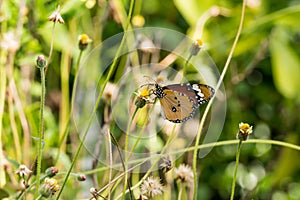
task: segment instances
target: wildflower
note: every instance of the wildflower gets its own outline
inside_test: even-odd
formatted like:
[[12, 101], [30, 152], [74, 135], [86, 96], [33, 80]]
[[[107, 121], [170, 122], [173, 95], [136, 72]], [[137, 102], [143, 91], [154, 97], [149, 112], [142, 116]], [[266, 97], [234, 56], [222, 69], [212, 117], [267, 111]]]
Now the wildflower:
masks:
[[194, 56], [196, 56], [202, 47], [203, 44], [201, 39], [198, 39], [194, 42], [193, 42], [192, 46], [190, 48], [190, 54]]
[[159, 178], [150, 176], [152, 177], [149, 177], [145, 180], [143, 182], [140, 187], [141, 194], [141, 198], [144, 199], [150, 199], [154, 197], [162, 194], [163, 192], [163, 187], [160, 182]]
[[134, 16], [133, 15], [132, 22], [133, 26], [137, 27], [141, 27], [145, 24], [145, 20], [143, 16], [139, 14]]
[[95, 199], [99, 199], [96, 197], [102, 196], [98, 194], [98, 190], [96, 188], [92, 187], [90, 189], [90, 193], [92, 194]]
[[79, 35], [78, 39], [79, 41], [78, 46], [79, 44], [79, 49], [82, 51], [86, 49], [88, 45], [88, 44], [92, 42], [92, 39], [90, 38], [89, 37], [87, 34], [83, 34]]
[[60, 7], [58, 7], [48, 18], [49, 21], [53, 21], [54, 23], [58, 22], [62, 24], [64, 23], [64, 21], [62, 17], [61, 16], [59, 11]]
[[144, 89], [140, 91], [139, 90], [137, 96], [138, 96], [135, 102], [135, 105], [139, 108], [143, 108], [146, 104], [149, 99], [148, 97], [150, 96], [150, 90], [147, 88]]
[[93, 187], [90, 188], [90, 193], [92, 194], [97, 193], [97, 189]]
[[241, 122], [240, 124], [239, 122], [239, 131], [237, 135], [237, 139], [245, 141], [245, 139], [246, 141], [248, 137], [253, 131], [253, 126], [251, 126], [247, 123], [245, 123]]
[[17, 171], [16, 170], [16, 174], [17, 174], [21, 177], [29, 176], [32, 172], [30, 169], [28, 169], [26, 165], [19, 165], [19, 167]]
[[193, 181], [194, 175], [190, 166], [185, 164], [181, 164], [178, 168], [175, 169], [175, 179], [178, 180], [179, 180], [184, 183], [192, 183]]
[[39, 191], [42, 196], [46, 198], [53, 196], [60, 188], [61, 187], [57, 184], [57, 180], [52, 178], [46, 178], [44, 183], [41, 187]]
[[115, 84], [108, 82], [106, 85], [106, 86], [103, 93], [103, 97], [107, 102], [111, 101], [114, 96], [113, 97], [114, 92], [115, 94], [118, 93], [118, 89], [119, 89], [116, 84]]
[[45, 67], [47, 63], [46, 59], [44, 55], [39, 55], [37, 58], [36, 62], [38, 67], [40, 68], [44, 68]]
[[58, 172], [58, 169], [55, 167], [50, 167], [48, 168], [47, 168], [45, 172], [48, 176], [49, 178], [50, 176], [50, 178], [55, 176]]
[[86, 176], [83, 174], [78, 174], [77, 176], [77, 180], [80, 181], [85, 181], [86, 180]]
[[160, 170], [161, 168], [164, 173], [165, 173], [171, 170], [172, 168], [172, 162], [169, 157], [163, 157], [161, 160], [161, 162], [159, 166], [160, 166]]
[[16, 35], [11, 31], [8, 32], [3, 34], [3, 37], [0, 43], [0, 47], [4, 49], [5, 50], [12, 52], [16, 52], [19, 49], [20, 45], [19, 40], [18, 40]]

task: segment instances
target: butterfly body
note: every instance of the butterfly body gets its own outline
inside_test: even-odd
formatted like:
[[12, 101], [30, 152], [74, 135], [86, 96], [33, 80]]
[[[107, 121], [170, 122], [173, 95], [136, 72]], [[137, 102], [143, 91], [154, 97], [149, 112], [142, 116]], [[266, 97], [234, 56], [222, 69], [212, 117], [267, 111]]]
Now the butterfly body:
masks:
[[153, 89], [153, 93], [159, 100], [164, 114], [166, 119], [174, 123], [181, 123], [186, 121], [193, 117], [195, 113], [197, 108], [202, 104], [208, 102], [214, 94], [214, 89], [208, 85], [200, 84], [192, 84], [186, 83], [188, 84], [174, 84], [161, 87], [161, 86], [155, 83], [155, 89]]

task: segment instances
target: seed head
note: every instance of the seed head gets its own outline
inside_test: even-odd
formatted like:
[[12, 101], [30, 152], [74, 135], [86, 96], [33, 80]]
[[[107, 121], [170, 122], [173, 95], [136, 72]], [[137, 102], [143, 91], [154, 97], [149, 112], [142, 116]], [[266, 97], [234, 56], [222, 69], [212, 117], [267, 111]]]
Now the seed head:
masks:
[[140, 187], [141, 195], [143, 199], [149, 199], [154, 198], [154, 197], [162, 194], [163, 192], [163, 187], [160, 182], [160, 179], [157, 177], [151, 177], [153, 176], [149, 177], [145, 180], [143, 182]]
[[60, 14], [60, 7], [58, 7], [48, 18], [49, 21], [53, 21], [54, 23], [58, 22], [62, 24], [64, 23], [64, 21]]
[[19, 165], [19, 167], [17, 171], [15, 173], [19, 175], [21, 177], [25, 177], [29, 176], [32, 172], [31, 170], [26, 167], [28, 166], [21, 164], [23, 165]]
[[190, 166], [185, 164], [180, 164], [180, 166], [179, 167], [175, 169], [175, 179], [178, 180], [179, 180], [184, 183], [192, 183], [193, 181], [194, 175]]

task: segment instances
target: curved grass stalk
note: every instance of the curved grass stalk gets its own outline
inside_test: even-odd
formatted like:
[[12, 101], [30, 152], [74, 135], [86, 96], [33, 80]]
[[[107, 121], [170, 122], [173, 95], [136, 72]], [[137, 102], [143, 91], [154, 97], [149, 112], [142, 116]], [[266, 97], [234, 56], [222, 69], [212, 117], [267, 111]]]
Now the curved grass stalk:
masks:
[[86, 129], [84, 133], [81, 141], [69, 168], [65, 177], [61, 188], [58, 194], [56, 199], [58, 200], [66, 184], [66, 183], [78, 157], [89, 129], [96, 114], [97, 110], [99, 104], [105, 88], [106, 86], [117, 66], [117, 62], [121, 53], [121, 51], [124, 45], [127, 34], [126, 31], [128, 29], [133, 11], [133, 8], [135, 0], [131, 0], [130, 5], [129, 13], [127, 19], [127, 23], [125, 29], [125, 31], [123, 36], [119, 47], [113, 60], [113, 62], [110, 68], [107, 76], [103, 83], [103, 84], [92, 112], [88, 120], [87, 128]]
[[[246, 4], [246, 0], [243, 0], [243, 5], [241, 14], [241, 18], [238, 30], [233, 44], [229, 54], [223, 70], [220, 76], [219, 80], [215, 89], [217, 92], [220, 87], [222, 83], [228, 68], [234, 52], [236, 46], [239, 39], [239, 37], [241, 33], [244, 20], [245, 10]], [[201, 133], [203, 129], [205, 120], [208, 114], [210, 108], [215, 97], [214, 95], [213, 98], [209, 102], [205, 110], [200, 122], [198, 131], [196, 139], [195, 146], [196, 147], [199, 145]], [[197, 198], [197, 152], [197, 148], [195, 148], [193, 158], [193, 164], [194, 184], [194, 188], [193, 199], [196, 200]]]

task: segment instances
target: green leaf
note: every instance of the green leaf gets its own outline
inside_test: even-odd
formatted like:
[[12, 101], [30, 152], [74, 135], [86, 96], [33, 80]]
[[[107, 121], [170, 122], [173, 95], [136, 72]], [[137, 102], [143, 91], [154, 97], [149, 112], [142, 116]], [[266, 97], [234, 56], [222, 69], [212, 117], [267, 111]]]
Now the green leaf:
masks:
[[0, 188], [0, 199], [3, 199], [9, 197], [9, 196], [8, 192], [3, 189]]
[[290, 47], [288, 42], [290, 38], [290, 33], [282, 27], [277, 27], [274, 31], [271, 36], [270, 41], [270, 48], [273, 74], [275, 86], [280, 93], [287, 98], [293, 99], [299, 97], [300, 97], [300, 81], [299, 77], [300, 71], [300, 61], [297, 55], [294, 50]]
[[177, 8], [183, 16], [188, 23], [192, 26], [196, 26], [198, 20], [201, 15], [204, 12], [211, 6], [211, 2], [207, 1], [189, 0], [174, 0], [174, 3]]

